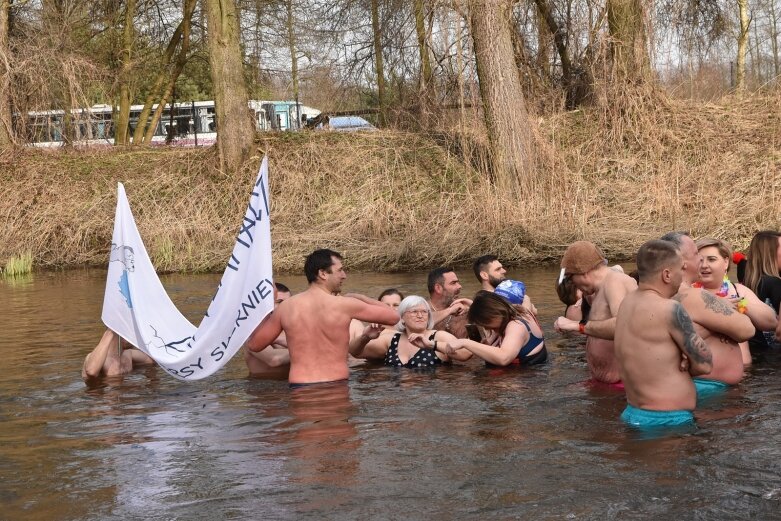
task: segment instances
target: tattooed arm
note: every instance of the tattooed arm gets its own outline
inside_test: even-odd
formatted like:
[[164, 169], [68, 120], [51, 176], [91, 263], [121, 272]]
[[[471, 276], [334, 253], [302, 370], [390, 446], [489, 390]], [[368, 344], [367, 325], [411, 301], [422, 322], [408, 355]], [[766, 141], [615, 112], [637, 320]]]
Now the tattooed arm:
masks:
[[687, 312], [681, 304], [674, 302], [672, 309], [673, 311], [671, 323], [671, 336], [681, 351], [689, 359], [689, 373], [693, 376], [708, 374], [712, 369], [712, 354], [710, 350], [703, 339], [695, 332], [693, 323]]
[[683, 297], [676, 296], [676, 300], [679, 300], [685, 309], [692, 321], [714, 333], [721, 334], [737, 342], [745, 341], [753, 337], [755, 330], [750, 318], [737, 312], [727, 300], [715, 296], [705, 290], [692, 288]]

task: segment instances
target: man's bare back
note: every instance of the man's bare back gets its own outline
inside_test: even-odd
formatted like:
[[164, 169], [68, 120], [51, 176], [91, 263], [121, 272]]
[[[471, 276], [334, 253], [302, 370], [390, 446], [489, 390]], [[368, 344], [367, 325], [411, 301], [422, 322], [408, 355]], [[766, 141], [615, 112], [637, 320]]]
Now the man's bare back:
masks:
[[642, 244], [637, 255], [638, 289], [625, 297], [617, 316], [615, 332], [615, 353], [626, 392], [628, 405], [620, 417], [629, 425], [642, 428], [691, 424], [694, 420], [691, 411], [696, 407], [697, 395], [691, 375], [705, 374], [712, 369], [712, 356], [704, 341], [695, 332], [693, 323], [682, 306], [671, 298], [676, 294], [684, 276], [684, 262], [677, 247], [671, 241], [653, 240]]
[[696, 393], [694, 384], [684, 361], [683, 354], [693, 361], [700, 362], [707, 358], [703, 353], [704, 342], [697, 336], [692, 323], [682, 306], [676, 301], [661, 297], [656, 291], [639, 289], [626, 297], [619, 311], [615, 337], [615, 354], [619, 365], [629, 404], [642, 409], [667, 411], [676, 410], [694, 410], [696, 403]]

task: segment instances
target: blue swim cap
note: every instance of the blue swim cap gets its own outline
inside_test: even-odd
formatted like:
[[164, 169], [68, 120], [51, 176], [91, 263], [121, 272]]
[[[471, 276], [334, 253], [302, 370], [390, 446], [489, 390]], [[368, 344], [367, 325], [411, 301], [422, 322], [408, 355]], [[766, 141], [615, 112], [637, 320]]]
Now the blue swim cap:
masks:
[[526, 290], [524, 282], [508, 279], [501, 282], [495, 289], [495, 294], [499, 295], [508, 300], [511, 304], [518, 305], [523, 303]]

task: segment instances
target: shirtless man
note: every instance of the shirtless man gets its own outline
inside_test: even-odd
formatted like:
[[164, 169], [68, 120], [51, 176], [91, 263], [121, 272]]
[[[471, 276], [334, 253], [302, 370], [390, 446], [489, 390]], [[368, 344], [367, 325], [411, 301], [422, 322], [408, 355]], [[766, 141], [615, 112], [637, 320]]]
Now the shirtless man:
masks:
[[683, 307], [671, 298], [677, 293], [684, 277], [684, 262], [676, 246], [669, 241], [653, 240], [641, 245], [637, 255], [638, 290], [628, 293], [622, 303], [616, 320], [615, 339], [615, 354], [626, 391], [628, 404], [620, 418], [630, 425], [639, 428], [692, 424], [694, 419], [692, 412], [696, 404], [696, 391], [691, 376], [706, 374], [712, 369], [712, 355], [703, 339], [697, 335], [691, 320]]
[[290, 358], [289, 383], [294, 384], [307, 384], [329, 382], [347, 379], [349, 373], [347, 361], [350, 321], [354, 318], [365, 322], [390, 325], [399, 322], [399, 314], [381, 302], [361, 295], [351, 294], [336, 296], [347, 276], [343, 268], [341, 255], [330, 250], [323, 249], [312, 252], [306, 259], [304, 269], [309, 285], [307, 290], [294, 296], [283, 302], [257, 327], [245, 344], [251, 351], [258, 352], [266, 348], [284, 331], [286, 335]]
[[[473, 271], [478, 281], [481, 285], [482, 290], [493, 292], [499, 284], [506, 280], [506, 270], [495, 255], [485, 255], [478, 258], [473, 265]], [[523, 299], [523, 306], [534, 314], [538, 313], [536, 308], [532, 303], [527, 293]]]
[[588, 321], [583, 323], [560, 316], [554, 323], [554, 329], [563, 332], [579, 332], [588, 336], [586, 347], [587, 361], [592, 378], [597, 381], [621, 387], [618, 363], [615, 358], [613, 341], [618, 310], [625, 296], [636, 289], [637, 284], [634, 279], [623, 273], [612, 269], [607, 266], [605, 257], [597, 246], [587, 241], [577, 241], [568, 247], [561, 262], [564, 277], [570, 277], [575, 287], [581, 290], [585, 296], [591, 295], [591, 307]]
[[447, 331], [457, 338], [464, 338], [468, 337], [466, 328], [467, 318], [467, 312], [472, 301], [464, 298], [458, 298], [462, 287], [453, 269], [448, 267], [438, 267], [428, 273], [427, 285], [430, 297], [429, 303], [433, 312], [434, 329]]
[[[249, 371], [249, 375], [253, 377], [274, 378], [287, 378], [290, 366], [290, 360], [285, 333], [283, 331], [274, 341], [272, 344], [259, 352], [254, 352], [245, 347], [244, 352], [244, 357]], [[290, 289], [282, 283], [274, 282], [274, 289], [275, 309], [283, 302], [292, 296]]]
[[703, 339], [713, 355], [713, 367], [710, 373], [694, 380], [698, 395], [702, 397], [723, 391], [730, 385], [737, 384], [744, 376], [744, 367], [739, 342], [747, 340], [754, 335], [755, 330], [750, 318], [737, 312], [729, 301], [720, 298], [703, 289], [693, 288], [692, 284], [698, 280], [701, 258], [693, 239], [686, 232], [671, 232], [660, 238], [674, 244], [680, 252], [684, 262], [684, 272], [683, 281], [675, 298], [684, 308], [695, 325], [696, 331]]
[[114, 332], [107, 329], [96, 347], [85, 358], [82, 370], [82, 377], [85, 383], [103, 376], [118, 376], [127, 374], [140, 365], [151, 365], [155, 363], [153, 359], [141, 351], [134, 348], [124, 341]]

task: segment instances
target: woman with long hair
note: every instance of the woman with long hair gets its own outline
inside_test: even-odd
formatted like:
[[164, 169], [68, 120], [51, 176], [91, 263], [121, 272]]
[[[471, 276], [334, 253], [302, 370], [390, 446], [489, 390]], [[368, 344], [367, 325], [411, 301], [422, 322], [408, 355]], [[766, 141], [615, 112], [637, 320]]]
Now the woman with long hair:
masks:
[[[749, 248], [745, 279], [745, 285], [753, 291], [760, 300], [772, 308], [778, 316], [781, 300], [781, 278], [779, 274], [781, 267], [781, 233], [773, 231], [760, 231], [753, 237]], [[781, 338], [781, 325], [777, 325], [775, 331], [775, 339], [772, 331], [758, 331], [749, 342], [750, 348], [754, 350], [762, 350], [772, 346], [779, 347], [779, 338]]]
[[454, 356], [461, 350], [465, 350], [483, 359], [489, 364], [499, 366], [540, 364], [547, 361], [547, 351], [545, 346], [543, 333], [533, 314], [521, 306], [515, 306], [505, 298], [492, 292], [482, 290], [477, 293], [468, 313], [469, 322], [483, 330], [481, 343], [468, 339], [457, 339], [449, 344]]
[[385, 330], [373, 339], [366, 335], [362, 335], [350, 342], [350, 353], [357, 358], [383, 360], [386, 366], [413, 368], [424, 368], [431, 367], [453, 360], [467, 360], [473, 355], [465, 350], [448, 356], [449, 347], [457, 338], [445, 331], [433, 330], [433, 314], [430, 306], [424, 297], [413, 295], [403, 299], [398, 308], [401, 319], [395, 330]]
[[[716, 296], [728, 299], [738, 312], [745, 313], [751, 320], [757, 330], [774, 330], [778, 324], [775, 313], [758, 298], [754, 292], [743, 284], [732, 282], [727, 275], [730, 267], [732, 256], [732, 249], [724, 240], [711, 238], [702, 238], [695, 242], [702, 259], [699, 272], [700, 280], [695, 284]], [[751, 365], [751, 357], [748, 342], [741, 342], [739, 346], [741, 351], [741, 357], [744, 365]]]

